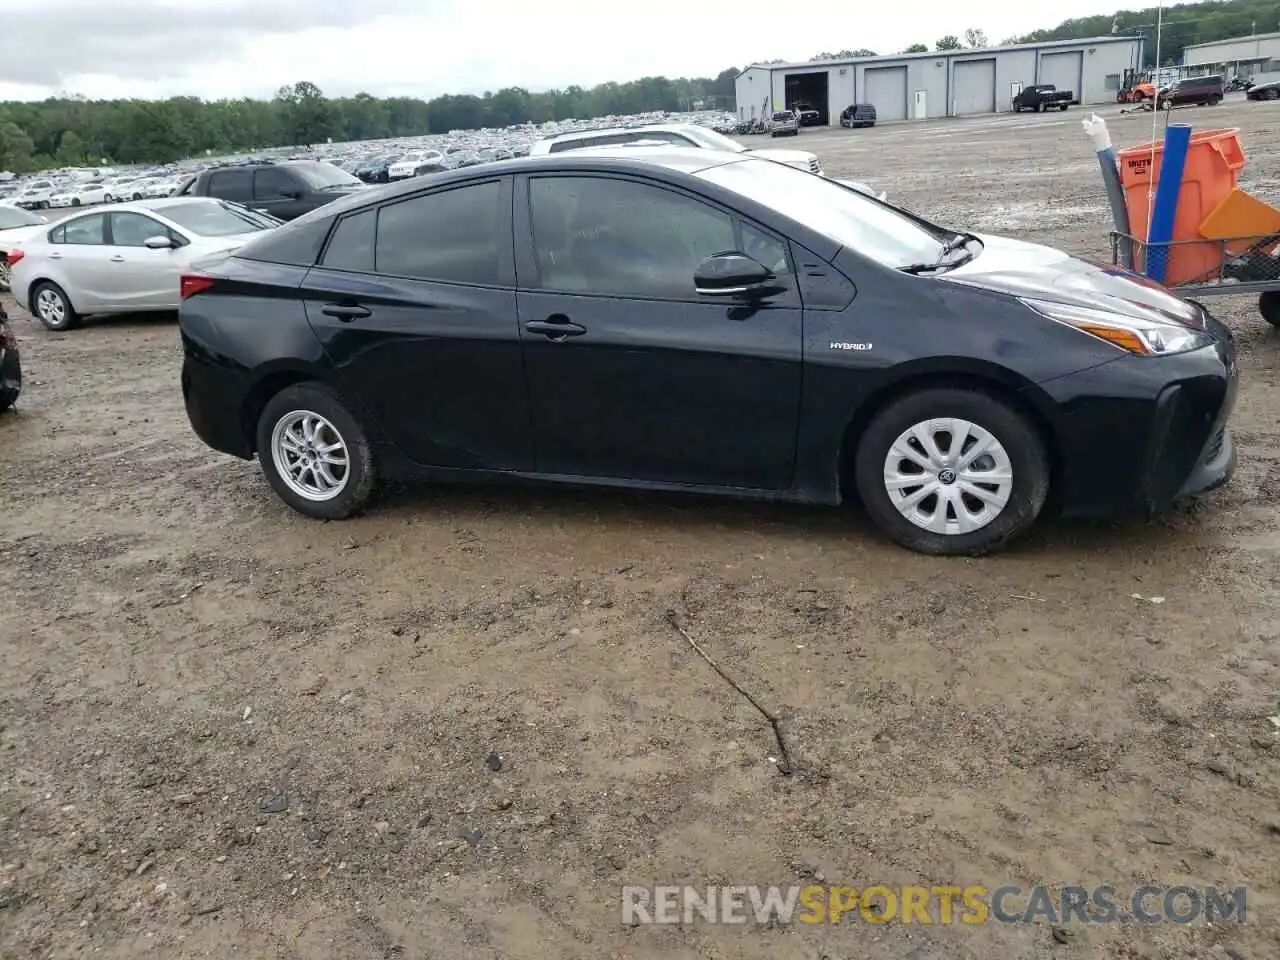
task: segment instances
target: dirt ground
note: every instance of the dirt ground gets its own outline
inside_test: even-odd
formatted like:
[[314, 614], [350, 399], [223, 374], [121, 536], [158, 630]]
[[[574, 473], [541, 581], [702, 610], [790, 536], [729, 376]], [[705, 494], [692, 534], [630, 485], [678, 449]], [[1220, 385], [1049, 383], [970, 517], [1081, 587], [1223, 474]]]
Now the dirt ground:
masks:
[[[402, 490], [360, 520], [322, 525], [292, 514], [272, 494], [256, 467], [206, 450], [186, 424], [178, 386], [180, 346], [173, 318], [104, 320], [62, 337], [18, 321], [28, 381], [18, 412], [0, 425], [0, 957], [432, 958], [918, 960], [1069, 958], [1268, 958], [1280, 955], [1280, 703], [1279, 339], [1245, 297], [1211, 301], [1239, 336], [1244, 379], [1234, 420], [1242, 461], [1235, 481], [1200, 504], [1153, 523], [1098, 527], [1049, 522], [1014, 551], [984, 560], [925, 559], [888, 545], [856, 513], [603, 492], [453, 488]], [[867, 178], [905, 205], [958, 226], [1008, 233], [1104, 257], [1107, 221], [1097, 169], [1075, 110], [1066, 115], [1007, 117], [807, 134], [796, 145], [818, 151], [831, 174]], [[622, 885], [815, 884], [1081, 884], [1248, 887], [1246, 924], [982, 925], [623, 925]], [[1181, 114], [1196, 125], [1239, 125], [1249, 157], [1245, 186], [1280, 200], [1280, 107], [1240, 102]], [[673, 629], [669, 616], [782, 720], [795, 769], [788, 775], [769, 725]], [[1149, 139], [1148, 116], [1111, 121], [1118, 145]]]

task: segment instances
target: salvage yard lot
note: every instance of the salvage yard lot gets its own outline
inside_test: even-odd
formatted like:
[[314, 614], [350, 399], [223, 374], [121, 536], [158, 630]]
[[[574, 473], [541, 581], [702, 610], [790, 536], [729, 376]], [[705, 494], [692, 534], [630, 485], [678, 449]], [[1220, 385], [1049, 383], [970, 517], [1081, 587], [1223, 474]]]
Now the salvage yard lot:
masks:
[[[1146, 525], [1095, 528], [1049, 522], [1011, 553], [976, 561], [913, 556], [874, 537], [857, 513], [602, 492], [431, 487], [393, 493], [363, 519], [312, 523], [283, 508], [253, 465], [210, 453], [189, 431], [177, 386], [181, 350], [172, 318], [103, 320], [64, 337], [18, 322], [28, 381], [18, 414], [0, 423], [0, 954], [6, 957], [499, 958], [1010, 958], [1068, 957], [1257, 958], [1280, 956], [1280, 744], [1271, 717], [1280, 713], [1280, 481], [1280, 341], [1246, 297], [1209, 301], [1239, 335], [1243, 380], [1235, 418], [1242, 464], [1234, 482], [1199, 505]], [[1010, 234], [1106, 257], [1103, 187], [1075, 112], [804, 134], [831, 174], [866, 179], [904, 205], [955, 226]], [[1145, 883], [1249, 888], [1245, 925], [971, 926], [623, 927], [619, 898], [623, 884], [795, 884], [1108, 884], [1123, 891]], [[1280, 115], [1272, 105], [1235, 103], [1174, 115], [1198, 125], [1239, 125], [1250, 160], [1245, 183], [1266, 198], [1280, 195]], [[796, 770], [785, 776], [770, 727], [673, 629], [672, 618], [782, 720]], [[1151, 116], [1110, 120], [1118, 145], [1149, 139]]]

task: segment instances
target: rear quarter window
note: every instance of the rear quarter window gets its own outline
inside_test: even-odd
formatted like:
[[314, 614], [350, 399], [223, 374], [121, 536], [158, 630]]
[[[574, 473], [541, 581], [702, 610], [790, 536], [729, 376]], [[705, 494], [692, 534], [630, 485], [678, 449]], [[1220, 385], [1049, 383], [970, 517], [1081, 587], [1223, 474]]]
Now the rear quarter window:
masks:
[[333, 216], [312, 219], [308, 217], [287, 223], [244, 245], [235, 254], [239, 258], [271, 263], [309, 267], [315, 265], [333, 222]]

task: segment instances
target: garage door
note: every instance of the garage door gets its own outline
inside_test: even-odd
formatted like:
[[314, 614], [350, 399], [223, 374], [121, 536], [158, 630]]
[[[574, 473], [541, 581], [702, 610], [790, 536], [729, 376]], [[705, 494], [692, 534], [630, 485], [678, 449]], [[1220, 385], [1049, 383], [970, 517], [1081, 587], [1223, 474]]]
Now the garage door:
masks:
[[907, 67], [887, 67], [885, 68], [870, 68], [865, 71], [863, 89], [859, 101], [870, 103], [876, 107], [878, 121], [899, 120], [907, 119]]
[[995, 87], [996, 65], [994, 58], [984, 60], [960, 61], [955, 64], [953, 83], [953, 115], [958, 116], [995, 113], [996, 95]]
[[1071, 90], [1078, 100], [1082, 92], [1081, 87], [1083, 59], [1083, 53], [1079, 51], [1074, 52], [1045, 54], [1041, 56], [1038, 84], [1052, 84], [1060, 90]]

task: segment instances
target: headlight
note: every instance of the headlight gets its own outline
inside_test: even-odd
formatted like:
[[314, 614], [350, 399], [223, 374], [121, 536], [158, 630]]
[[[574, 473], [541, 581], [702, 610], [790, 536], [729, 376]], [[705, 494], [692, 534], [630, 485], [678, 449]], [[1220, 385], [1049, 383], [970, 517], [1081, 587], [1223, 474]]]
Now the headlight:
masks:
[[1106, 310], [1020, 297], [1022, 303], [1043, 316], [1086, 333], [1133, 354], [1144, 355], [1172, 355], [1200, 348], [1214, 342], [1209, 334], [1155, 316], [1137, 317]]

